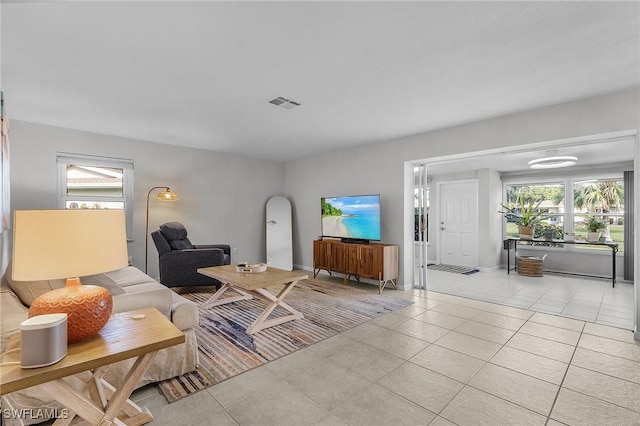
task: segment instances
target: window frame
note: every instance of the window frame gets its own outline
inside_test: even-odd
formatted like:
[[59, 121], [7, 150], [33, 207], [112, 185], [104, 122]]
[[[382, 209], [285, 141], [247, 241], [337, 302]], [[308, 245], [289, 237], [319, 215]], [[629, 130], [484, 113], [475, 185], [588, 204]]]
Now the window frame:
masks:
[[[565, 191], [565, 201], [563, 217], [563, 230], [566, 234], [575, 232], [574, 223], [574, 218], [580, 214], [574, 212], [574, 197], [573, 195], [574, 183], [586, 180], [618, 180], [623, 181], [624, 172], [620, 170], [604, 169], [590, 172], [580, 171], [572, 173], [559, 173], [556, 175], [543, 175], [530, 174], [519, 176], [503, 176], [502, 181], [502, 198], [504, 203], [507, 198], [507, 186], [523, 185], [535, 186], [540, 185], [560, 183], [564, 185]], [[527, 250], [553, 250], [577, 253], [583, 253], [609, 255], [608, 251], [593, 250], [589, 250], [576, 245], [564, 244], [560, 246], [527, 246]], [[507, 233], [506, 220], [503, 218], [503, 226], [502, 233], [503, 239], [507, 239]], [[616, 256], [624, 256], [624, 250], [619, 250]]]
[[[133, 216], [134, 184], [134, 167], [133, 160], [120, 158], [80, 154], [61, 152], [57, 152], [58, 188], [58, 209], [66, 209], [67, 201], [92, 201], [113, 202], [124, 202], [127, 241], [133, 241]], [[97, 199], [95, 196], [67, 195], [67, 169], [69, 165], [75, 165], [93, 167], [105, 167], [122, 169], [123, 173], [123, 180], [122, 196], [118, 197], [112, 196], [101, 196]]]

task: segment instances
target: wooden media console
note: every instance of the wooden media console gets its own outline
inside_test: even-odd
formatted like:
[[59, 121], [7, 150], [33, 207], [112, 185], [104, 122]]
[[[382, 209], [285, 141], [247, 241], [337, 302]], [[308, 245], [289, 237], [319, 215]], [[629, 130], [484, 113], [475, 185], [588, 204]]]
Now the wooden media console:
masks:
[[398, 246], [393, 244], [375, 243], [348, 243], [332, 239], [314, 240], [313, 251], [314, 279], [322, 269], [330, 273], [334, 272], [343, 273], [345, 285], [352, 276], [358, 281], [362, 278], [377, 280], [379, 284], [379, 294], [389, 281], [397, 289], [398, 267]]

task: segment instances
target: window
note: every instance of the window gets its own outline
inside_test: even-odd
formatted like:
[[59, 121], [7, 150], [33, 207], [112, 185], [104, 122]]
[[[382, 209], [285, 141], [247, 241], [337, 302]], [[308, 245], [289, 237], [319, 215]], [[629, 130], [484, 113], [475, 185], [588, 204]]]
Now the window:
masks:
[[[551, 183], [531, 184], [515, 184], [506, 186], [506, 199], [505, 204], [512, 206], [519, 206], [519, 199], [524, 199], [525, 206], [529, 206], [531, 202], [538, 206], [538, 209], [546, 212], [542, 221], [535, 229], [534, 238], [544, 238], [544, 231], [552, 230], [554, 239], [562, 239], [565, 231], [564, 226], [565, 222], [564, 218], [565, 210], [565, 184], [561, 182], [549, 182]], [[506, 235], [509, 237], [516, 237], [519, 235], [518, 228], [515, 223], [506, 222]]]
[[133, 164], [132, 160], [63, 153], [58, 153], [57, 157], [59, 189], [59, 208], [66, 209], [125, 209], [125, 214], [128, 240], [132, 238], [133, 214]]
[[[505, 184], [505, 204], [516, 205], [520, 197], [524, 198], [526, 206], [532, 201], [536, 202], [541, 201], [539, 209], [546, 211], [542, 223], [536, 227], [534, 237], [543, 239], [545, 230], [552, 230], [554, 239], [561, 239], [567, 234], [574, 235], [578, 239], [587, 239], [586, 219], [593, 216], [605, 222], [606, 230], [602, 233], [606, 240], [611, 240], [618, 243], [620, 252], [624, 252], [624, 181], [621, 174], [614, 173], [608, 176], [599, 175], [587, 178], [568, 177], [548, 182], [539, 183], [521, 182]], [[516, 224], [506, 222], [506, 237], [518, 237], [518, 230]], [[605, 247], [585, 246], [574, 246], [574, 250], [610, 250]]]
[[576, 237], [580, 239], [586, 239], [588, 231], [585, 226], [586, 221], [591, 215], [605, 222], [606, 228], [602, 233], [605, 238], [619, 243], [619, 251], [624, 251], [624, 182], [621, 176], [609, 178], [584, 180], [573, 182], [573, 226]]

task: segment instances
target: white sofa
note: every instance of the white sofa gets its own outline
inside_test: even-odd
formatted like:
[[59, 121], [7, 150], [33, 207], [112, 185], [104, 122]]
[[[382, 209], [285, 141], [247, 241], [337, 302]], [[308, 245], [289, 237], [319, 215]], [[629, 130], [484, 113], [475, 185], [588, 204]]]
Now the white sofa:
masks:
[[[113, 312], [118, 313], [144, 307], [155, 307], [185, 333], [186, 341], [182, 344], [161, 350], [156, 356], [152, 364], [140, 381], [138, 387], [146, 384], [163, 380], [195, 370], [198, 363], [198, 355], [195, 328], [198, 324], [198, 314], [197, 305], [172, 291], [135, 267], [130, 266], [115, 271], [80, 278], [85, 285], [99, 285], [108, 289], [112, 294], [114, 303]], [[20, 323], [27, 319], [29, 306], [37, 296], [49, 290], [62, 287], [65, 280], [54, 280], [31, 282], [15, 282], [10, 278], [10, 264], [0, 283], [0, 353], [4, 353], [9, 339], [15, 333], [19, 332]], [[8, 410], [32, 409], [22, 412], [43, 414], [46, 410], [37, 411], [37, 408], [61, 408], [43, 391], [36, 386], [25, 390], [3, 395], [1, 400], [2, 414]], [[111, 365], [104, 378], [115, 386], [119, 386], [126, 372], [133, 363], [134, 358]], [[35, 419], [23, 418], [21, 424], [31, 424], [41, 422], [47, 419], [39, 418]], [[7, 425], [20, 424], [20, 421], [3, 416], [2, 423]], [[73, 377], [79, 386], [82, 377]]]

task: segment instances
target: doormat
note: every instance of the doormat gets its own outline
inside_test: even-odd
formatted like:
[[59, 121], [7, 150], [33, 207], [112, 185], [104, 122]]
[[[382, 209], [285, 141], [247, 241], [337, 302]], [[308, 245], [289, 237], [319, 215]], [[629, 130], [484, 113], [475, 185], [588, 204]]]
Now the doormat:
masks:
[[428, 264], [427, 267], [428, 269], [441, 271], [469, 275], [479, 272], [479, 269], [470, 268], [466, 267], [450, 265], [440, 264]]
[[[304, 318], [291, 321], [262, 330], [254, 335], [249, 335], [244, 331], [263, 311], [266, 302], [258, 298], [239, 301], [203, 310], [199, 308], [199, 325], [196, 329], [200, 364], [198, 370], [160, 382], [158, 386], [165, 398], [171, 403], [244, 372], [316, 343], [375, 318], [389, 313], [414, 303], [407, 300], [379, 294], [372, 292], [337, 283], [313, 279], [308, 279], [299, 282], [287, 296], [286, 303], [304, 314]], [[200, 307], [208, 300], [213, 292], [182, 293]], [[287, 314], [284, 309], [277, 307], [269, 318]]]

